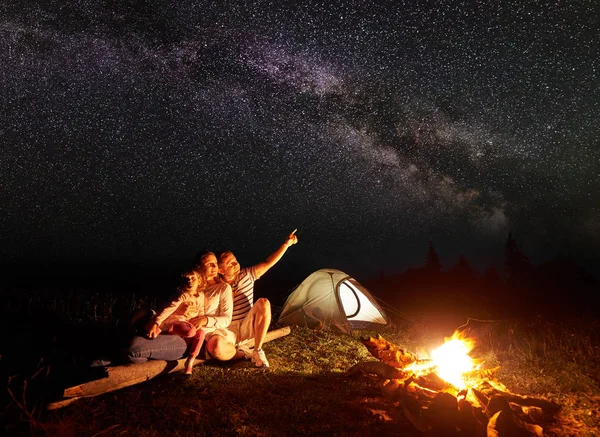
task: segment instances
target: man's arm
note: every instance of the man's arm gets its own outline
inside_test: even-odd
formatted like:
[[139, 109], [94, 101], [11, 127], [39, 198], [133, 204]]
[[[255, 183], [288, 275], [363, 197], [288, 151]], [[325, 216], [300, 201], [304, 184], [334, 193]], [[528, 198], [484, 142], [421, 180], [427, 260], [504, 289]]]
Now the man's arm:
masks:
[[264, 261], [254, 266], [255, 271], [257, 280], [280, 260], [286, 252], [288, 248], [292, 245], [297, 243], [298, 239], [295, 234], [296, 230], [294, 230], [288, 237], [284, 243]]

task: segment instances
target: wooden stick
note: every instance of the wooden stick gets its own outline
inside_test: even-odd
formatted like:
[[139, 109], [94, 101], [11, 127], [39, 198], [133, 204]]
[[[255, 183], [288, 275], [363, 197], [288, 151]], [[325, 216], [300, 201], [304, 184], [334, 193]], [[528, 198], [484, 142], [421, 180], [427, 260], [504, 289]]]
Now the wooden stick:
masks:
[[[185, 367], [186, 358], [183, 358], [175, 361], [149, 360], [143, 363], [135, 364], [128, 364], [106, 368], [107, 374], [105, 378], [87, 382], [76, 386], [65, 389], [61, 400], [48, 404], [46, 408], [50, 410], [60, 409], [76, 400], [87, 397], [93, 397], [102, 394], [114, 391], [149, 380], [161, 375], [182, 371]], [[264, 341], [265, 343], [287, 335], [291, 332], [290, 326], [286, 326], [272, 331], [267, 332]], [[250, 339], [243, 342], [244, 345], [250, 348], [254, 346], [254, 339]], [[205, 363], [207, 360], [196, 359], [194, 365]]]

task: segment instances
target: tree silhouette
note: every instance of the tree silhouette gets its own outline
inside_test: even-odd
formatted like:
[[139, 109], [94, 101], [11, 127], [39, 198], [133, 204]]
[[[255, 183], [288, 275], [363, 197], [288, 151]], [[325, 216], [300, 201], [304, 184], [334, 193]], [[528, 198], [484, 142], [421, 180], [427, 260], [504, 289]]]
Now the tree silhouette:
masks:
[[442, 266], [438, 255], [436, 251], [431, 242], [430, 242], [426, 257], [425, 270], [431, 273], [440, 274]]
[[505, 259], [505, 269], [506, 281], [512, 285], [525, 285], [526, 280], [529, 279], [533, 271], [533, 267], [528, 258], [518, 246], [510, 231], [509, 233], [504, 247]]
[[485, 284], [490, 287], [496, 287], [502, 285], [502, 279], [496, 267], [490, 264], [485, 270], [483, 275], [483, 279]]
[[461, 253], [457, 262], [448, 272], [456, 276], [466, 279], [472, 279], [475, 275], [475, 271], [470, 265], [466, 257]]

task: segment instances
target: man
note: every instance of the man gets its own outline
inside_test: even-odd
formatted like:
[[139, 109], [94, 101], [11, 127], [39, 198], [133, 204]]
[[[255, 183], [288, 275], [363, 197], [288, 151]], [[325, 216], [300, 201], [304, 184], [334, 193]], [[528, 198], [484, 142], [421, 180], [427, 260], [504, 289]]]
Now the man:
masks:
[[[270, 303], [266, 298], [261, 298], [254, 302], [254, 282], [259, 279], [280, 260], [290, 246], [297, 243], [298, 239], [294, 230], [282, 245], [264, 261], [254, 266], [247, 268], [241, 268], [234, 254], [230, 251], [221, 252], [218, 257], [219, 271], [222, 280], [231, 286], [233, 293], [233, 312], [232, 321], [228, 329], [235, 334], [235, 338], [229, 337], [227, 346], [222, 346], [234, 355], [229, 359], [250, 359], [258, 367], [269, 367], [269, 363], [262, 348], [263, 342], [271, 321], [271, 310]], [[255, 345], [253, 351], [243, 344], [243, 340], [255, 339]]]
[[[232, 316], [232, 298], [231, 287], [218, 279], [218, 267], [216, 255], [211, 252], [204, 252], [199, 255], [194, 269], [204, 278], [205, 286], [198, 296], [199, 306], [194, 313], [195, 317], [188, 320], [192, 325], [205, 333], [206, 349], [212, 356], [220, 356], [217, 344], [213, 336], [217, 337], [227, 335], [226, 327], [230, 324]], [[176, 360], [184, 357], [189, 346], [184, 339], [177, 335], [161, 335], [161, 326], [168, 316], [173, 313], [174, 308], [169, 312], [161, 311], [152, 318], [145, 328], [146, 337], [138, 336], [134, 337], [127, 351], [127, 358], [129, 362], [138, 363], [151, 359], [168, 360]], [[175, 299], [171, 304], [179, 302]]]

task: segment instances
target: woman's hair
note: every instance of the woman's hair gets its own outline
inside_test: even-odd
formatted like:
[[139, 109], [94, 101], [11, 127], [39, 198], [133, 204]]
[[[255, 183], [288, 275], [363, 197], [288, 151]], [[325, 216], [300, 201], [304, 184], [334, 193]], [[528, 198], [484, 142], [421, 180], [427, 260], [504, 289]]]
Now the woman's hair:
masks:
[[216, 255], [212, 251], [204, 250], [206, 251], [199, 252], [196, 256], [194, 262], [194, 269], [200, 278], [205, 287], [207, 280], [204, 274], [204, 268], [205, 270], [204, 262], [205, 258], [209, 256], [214, 256], [216, 259]]
[[201, 270], [203, 266], [203, 262], [204, 258], [210, 255], [216, 256], [214, 252], [206, 250], [204, 250], [197, 253], [194, 259], [193, 266], [194, 264], [194, 270], [199, 271]]

